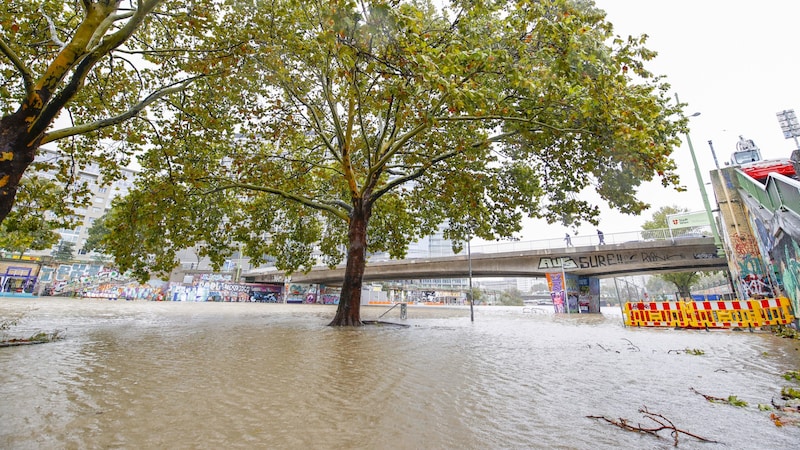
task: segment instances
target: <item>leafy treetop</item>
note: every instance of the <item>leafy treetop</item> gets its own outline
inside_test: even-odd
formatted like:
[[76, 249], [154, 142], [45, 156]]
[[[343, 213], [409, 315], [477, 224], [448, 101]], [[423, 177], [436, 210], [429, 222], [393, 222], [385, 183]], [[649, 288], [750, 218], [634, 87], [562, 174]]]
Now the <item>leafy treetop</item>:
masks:
[[593, 188], [613, 207], [634, 215], [649, 206], [636, 198], [636, 188], [658, 176], [665, 186], [678, 186], [674, 162], [669, 156], [686, 124], [679, 105], [672, 105], [667, 83], [644, 68], [655, 53], [644, 47], [645, 38], [617, 38], [602, 12], [589, 1], [452, 1], [442, 10], [425, 1], [309, 1], [275, 0], [267, 10], [257, 4], [217, 5], [220, 14], [238, 19], [214, 30], [216, 38], [237, 48], [225, 58], [226, 82], [195, 86], [191, 96], [173, 96], [170, 111], [149, 121], [159, 137], [159, 146], [147, 149], [140, 159], [143, 170], [138, 188], [116, 204], [107, 221], [116, 242], [115, 257], [123, 268], [133, 267], [143, 276], [151, 269], [165, 272], [175, 266], [175, 251], [196, 244], [218, 264], [241, 242], [255, 264], [274, 254], [278, 266], [290, 271], [310, 267], [319, 253], [330, 266], [364, 252], [385, 251], [402, 258], [410, 241], [445, 225], [445, 237], [459, 243], [471, 235], [489, 239], [514, 236], [524, 215], [568, 222], [597, 222], [599, 208], [578, 197], [584, 189]]

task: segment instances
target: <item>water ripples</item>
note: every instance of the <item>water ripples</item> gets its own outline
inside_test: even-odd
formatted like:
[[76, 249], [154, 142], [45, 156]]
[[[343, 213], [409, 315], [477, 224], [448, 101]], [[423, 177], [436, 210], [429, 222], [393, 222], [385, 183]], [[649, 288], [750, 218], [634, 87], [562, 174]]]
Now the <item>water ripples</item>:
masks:
[[[65, 342], [0, 350], [0, 447], [16, 449], [63, 448], [293, 448], [414, 449], [559, 448], [570, 449], [669, 448], [673, 441], [634, 434], [585, 417], [591, 414], [642, 422], [638, 409], [644, 406], [676, 421], [676, 426], [725, 443], [701, 448], [722, 448], [789, 447], [800, 438], [800, 427], [777, 428], [756, 405], [779, 395], [784, 371], [798, 369], [797, 343], [762, 333], [623, 328], [617, 310], [598, 315], [523, 314], [522, 308], [477, 309], [475, 323], [469, 321], [469, 311], [409, 309], [408, 327], [328, 328], [333, 308], [254, 304], [201, 304], [38, 300], [25, 319], [25, 327], [70, 329]], [[748, 409], [709, 403], [689, 389], [720, 397], [734, 395], [751, 403]], [[2, 301], [0, 313], [28, 306], [22, 301]], [[701, 446], [685, 439], [680, 448]], [[705, 352], [701, 356], [685, 352], [693, 348]]]

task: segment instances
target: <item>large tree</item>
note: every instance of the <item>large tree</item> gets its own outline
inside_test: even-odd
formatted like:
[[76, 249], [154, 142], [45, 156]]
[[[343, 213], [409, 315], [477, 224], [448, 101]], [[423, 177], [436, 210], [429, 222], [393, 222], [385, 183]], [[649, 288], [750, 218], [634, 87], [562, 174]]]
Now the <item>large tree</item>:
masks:
[[[444, 235], [458, 244], [473, 236], [489, 239], [514, 236], [524, 216], [596, 223], [599, 209], [578, 197], [583, 190], [594, 188], [612, 207], [634, 214], [649, 206], [635, 197], [639, 184], [659, 176], [665, 186], [677, 186], [674, 163], [669, 156], [686, 124], [679, 105], [672, 104], [664, 82], [647, 71], [644, 64], [656, 54], [643, 47], [645, 38], [616, 38], [604, 14], [589, 1], [451, 1], [444, 11], [425, 1], [353, 0], [273, 0], [268, 10], [241, 3], [236, 24], [218, 31], [221, 39], [247, 43], [224, 86], [204, 94], [214, 106], [184, 105], [178, 114], [161, 117], [157, 124], [164, 146], [142, 157], [143, 171], [137, 189], [116, 204], [106, 223], [116, 242], [109, 247], [122, 269], [132, 268], [143, 278], [151, 271], [167, 272], [176, 265], [175, 251], [195, 244], [218, 265], [241, 243], [255, 264], [275, 255], [277, 266], [290, 272], [310, 268], [319, 256], [330, 266], [347, 261], [339, 306], [331, 325], [359, 325], [362, 278], [369, 252], [388, 251], [392, 257], [403, 257], [410, 241], [444, 226]], [[206, 117], [221, 110], [214, 133], [191, 133], [181, 124]]]
[[[218, 2], [211, 0], [178, 1], [174, 0], [134, 0], [73, 1], [5, 1], [0, 12], [0, 139], [0, 223], [11, 212], [22, 175], [39, 156], [37, 150], [49, 142], [60, 142], [62, 157], [54, 169], [65, 186], [75, 186], [75, 170], [97, 163], [103, 170], [107, 182], [112, 180], [134, 152], [148, 144], [157, 146], [159, 137], [149, 124], [144, 111], [158, 100], [176, 96], [194, 82], [225, 71], [224, 64], [217, 64], [229, 51], [213, 46], [213, 29], [221, 19], [216, 16]], [[85, 199], [86, 190], [70, 189], [69, 200], [79, 203]], [[227, 41], [225, 47], [236, 45]]]

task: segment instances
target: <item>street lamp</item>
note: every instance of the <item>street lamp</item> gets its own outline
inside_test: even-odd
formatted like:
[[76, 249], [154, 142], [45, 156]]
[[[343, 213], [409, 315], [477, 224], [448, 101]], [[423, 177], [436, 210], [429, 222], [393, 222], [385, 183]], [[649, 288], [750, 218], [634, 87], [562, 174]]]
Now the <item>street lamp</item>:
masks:
[[[691, 140], [688, 131], [685, 135], [692, 159], [694, 167], [698, 185], [707, 215], [714, 239], [714, 242], [717, 249], [718, 257], [723, 251], [720, 238], [712, 212], [702, 177]], [[700, 112], [696, 112], [689, 117], [695, 117], [700, 115]], [[677, 92], [675, 95], [677, 104], [680, 104]]]
[[467, 244], [468, 256], [469, 285], [470, 312], [470, 316], [471, 322], [474, 322], [474, 313], [473, 306], [474, 302], [473, 295], [474, 297], [473, 286], [472, 266], [471, 249], [471, 242], [472, 234], [470, 233]]

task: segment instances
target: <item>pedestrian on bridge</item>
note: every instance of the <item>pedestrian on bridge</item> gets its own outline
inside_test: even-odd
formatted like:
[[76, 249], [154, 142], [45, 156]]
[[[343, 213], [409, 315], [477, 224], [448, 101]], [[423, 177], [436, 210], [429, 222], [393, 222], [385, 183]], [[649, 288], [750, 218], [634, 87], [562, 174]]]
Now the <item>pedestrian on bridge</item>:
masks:
[[572, 247], [571, 237], [568, 232], [565, 235], [564, 241], [565, 239], [565, 246], [568, 247]]
[[604, 234], [601, 230], [597, 229], [597, 233], [599, 240], [599, 245], [604, 245], [605, 243], [604, 238]]

